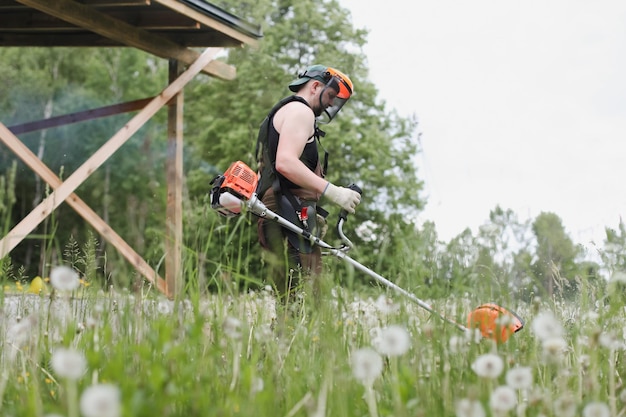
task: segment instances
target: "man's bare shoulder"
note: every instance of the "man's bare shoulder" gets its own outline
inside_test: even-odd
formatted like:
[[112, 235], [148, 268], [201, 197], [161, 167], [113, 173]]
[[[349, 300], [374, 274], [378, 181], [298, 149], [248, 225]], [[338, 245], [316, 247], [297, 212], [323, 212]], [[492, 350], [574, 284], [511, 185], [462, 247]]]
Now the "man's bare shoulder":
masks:
[[294, 101], [284, 105], [281, 109], [279, 109], [274, 118], [274, 125], [280, 132], [280, 126], [286, 121], [297, 123], [313, 123], [315, 118], [313, 111], [308, 105], [299, 101]]
[[290, 116], [302, 114], [303, 115], [312, 115], [313, 113], [311, 108], [306, 104], [300, 101], [291, 101], [283, 106], [282, 108], [278, 110], [277, 114], [281, 113], [285, 114], [289, 114]]

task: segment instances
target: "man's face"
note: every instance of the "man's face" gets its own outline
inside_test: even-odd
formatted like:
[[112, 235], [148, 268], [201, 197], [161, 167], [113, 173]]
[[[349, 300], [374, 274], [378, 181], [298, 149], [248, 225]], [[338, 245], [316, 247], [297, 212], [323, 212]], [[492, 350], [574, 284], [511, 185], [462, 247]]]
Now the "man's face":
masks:
[[331, 88], [324, 84], [325, 83], [318, 82], [318, 87], [317, 85], [318, 92], [317, 94], [318, 100], [314, 100], [314, 105], [312, 108], [316, 117], [319, 117], [325, 109], [332, 106], [338, 92], [333, 88]]

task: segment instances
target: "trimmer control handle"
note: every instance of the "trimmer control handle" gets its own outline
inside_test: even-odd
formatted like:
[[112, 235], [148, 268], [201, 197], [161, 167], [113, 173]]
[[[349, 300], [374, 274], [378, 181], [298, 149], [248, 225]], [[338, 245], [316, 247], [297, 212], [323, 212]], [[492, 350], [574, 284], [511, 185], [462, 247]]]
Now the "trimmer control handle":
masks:
[[[354, 184], [350, 184], [347, 188], [357, 192], [362, 195], [362, 190], [358, 185]], [[339, 218], [345, 222], [347, 220], [348, 212], [344, 209], [342, 209], [339, 214]]]

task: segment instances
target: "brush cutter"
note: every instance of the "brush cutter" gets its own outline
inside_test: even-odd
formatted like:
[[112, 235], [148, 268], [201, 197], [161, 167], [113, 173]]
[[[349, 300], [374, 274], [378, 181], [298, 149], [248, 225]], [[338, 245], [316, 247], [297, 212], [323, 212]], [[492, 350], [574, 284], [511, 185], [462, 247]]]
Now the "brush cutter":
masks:
[[[261, 202], [256, 193], [258, 178], [256, 173], [243, 162], [237, 161], [231, 165], [223, 175], [216, 177], [212, 182], [211, 197], [211, 207], [223, 216], [228, 217], [237, 216], [246, 210], [259, 217], [273, 220], [286, 229], [296, 233], [311, 244], [318, 245], [328, 254], [335, 256], [376, 280], [376, 281], [406, 297], [417, 305], [460, 330], [467, 332], [471, 329], [478, 329], [483, 337], [494, 340], [499, 343], [505, 342], [510, 335], [522, 329], [524, 325], [523, 320], [516, 314], [496, 304], [490, 303], [483, 304], [468, 314], [466, 326], [438, 312], [426, 302], [348, 256], [346, 253], [353, 245], [343, 232], [342, 227], [347, 218], [347, 211], [341, 210], [337, 226], [337, 232], [342, 241], [341, 248], [333, 247], [308, 231], [289, 221], [270, 210]], [[352, 185], [351, 188], [359, 192], [358, 186]]]

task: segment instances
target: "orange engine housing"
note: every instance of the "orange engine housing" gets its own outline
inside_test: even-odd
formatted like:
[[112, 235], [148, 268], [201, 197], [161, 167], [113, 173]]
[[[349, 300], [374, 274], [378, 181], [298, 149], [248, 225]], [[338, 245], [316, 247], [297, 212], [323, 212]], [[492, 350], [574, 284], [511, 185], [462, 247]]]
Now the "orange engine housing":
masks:
[[224, 174], [224, 180], [221, 185], [221, 190], [229, 190], [245, 200], [249, 200], [255, 192], [258, 184], [258, 177], [255, 171], [250, 168], [243, 161], [238, 161], [231, 164]]
[[491, 303], [487, 303], [481, 305], [469, 314], [467, 320], [469, 328], [478, 328], [483, 336], [483, 337], [495, 340], [498, 344], [506, 341], [510, 335], [522, 329], [524, 325], [523, 320], [516, 314], [496, 304]]

